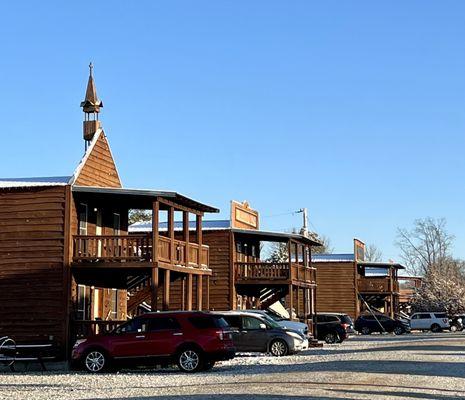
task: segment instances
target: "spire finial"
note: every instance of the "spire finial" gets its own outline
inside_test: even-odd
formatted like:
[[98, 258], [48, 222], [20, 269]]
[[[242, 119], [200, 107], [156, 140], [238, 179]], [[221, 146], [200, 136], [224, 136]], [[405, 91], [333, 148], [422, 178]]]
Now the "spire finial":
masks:
[[93, 75], [93, 64], [94, 63], [90, 62], [89, 67], [89, 71], [91, 78]]

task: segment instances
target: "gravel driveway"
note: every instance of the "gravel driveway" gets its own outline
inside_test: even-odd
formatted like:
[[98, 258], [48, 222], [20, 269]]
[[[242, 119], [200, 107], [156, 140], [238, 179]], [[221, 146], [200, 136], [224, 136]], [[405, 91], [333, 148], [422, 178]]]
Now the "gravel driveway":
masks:
[[423, 334], [401, 336], [381, 335], [354, 338], [341, 345], [330, 345], [320, 349], [312, 349], [299, 355], [280, 358], [253, 355], [243, 356], [221, 364], [210, 372], [195, 374], [182, 374], [175, 370], [153, 371], [129, 371], [116, 374], [92, 375], [81, 373], [17, 373], [5, 372], [0, 374], [0, 399], [156, 399], [189, 400], [221, 398], [225, 400], [234, 399], [330, 399], [339, 398], [362, 399], [448, 399], [465, 398], [465, 334]]

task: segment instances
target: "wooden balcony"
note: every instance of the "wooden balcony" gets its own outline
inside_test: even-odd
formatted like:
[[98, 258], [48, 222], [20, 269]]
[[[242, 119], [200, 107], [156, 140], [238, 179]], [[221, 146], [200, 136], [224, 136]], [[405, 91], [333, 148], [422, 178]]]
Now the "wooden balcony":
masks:
[[270, 283], [279, 284], [290, 284], [288, 283], [300, 284], [307, 286], [314, 285], [316, 282], [315, 268], [308, 267], [294, 263], [289, 264], [288, 262], [281, 263], [263, 262], [235, 262], [235, 280], [237, 283], [264, 284]]
[[398, 282], [388, 277], [358, 277], [358, 291], [361, 293], [399, 293], [399, 286]]
[[[141, 264], [146, 265], [152, 262], [152, 235], [138, 235], [102, 236], [77, 235], [73, 237], [73, 263], [78, 264], [100, 264], [103, 266], [110, 263], [114, 264], [118, 263], [127, 265], [132, 264]], [[204, 269], [208, 269], [209, 263], [209, 247], [205, 245], [200, 246], [196, 243], [189, 243], [178, 240], [171, 241], [171, 239], [163, 236], [159, 236], [158, 245], [158, 261], [162, 264], [184, 267]]]

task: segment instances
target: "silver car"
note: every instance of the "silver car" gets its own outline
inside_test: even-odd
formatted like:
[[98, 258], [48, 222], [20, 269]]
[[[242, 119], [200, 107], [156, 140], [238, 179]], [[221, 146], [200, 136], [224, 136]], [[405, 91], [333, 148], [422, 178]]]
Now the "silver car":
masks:
[[308, 349], [308, 340], [302, 333], [289, 329], [283, 328], [271, 319], [254, 313], [238, 311], [229, 311], [225, 312], [216, 312], [216, 314], [220, 314], [230, 325], [233, 335], [233, 341], [237, 352], [253, 352], [270, 353], [275, 356], [283, 356], [296, 353], [300, 351]]
[[276, 312], [269, 310], [246, 310], [246, 312], [256, 313], [269, 318], [273, 320], [279, 325], [284, 328], [291, 329], [297, 331], [301, 333], [306, 337], [308, 336], [308, 328], [307, 324], [300, 322], [296, 321], [292, 321], [284, 318]]

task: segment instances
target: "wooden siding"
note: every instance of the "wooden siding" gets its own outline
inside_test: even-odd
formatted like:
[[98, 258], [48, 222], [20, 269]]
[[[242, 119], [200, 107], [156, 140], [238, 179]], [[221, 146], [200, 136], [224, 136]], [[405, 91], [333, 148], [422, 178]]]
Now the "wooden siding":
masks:
[[336, 262], [332, 263], [326, 262], [312, 262], [312, 265], [317, 267], [317, 279], [316, 302], [317, 312], [339, 312], [348, 314], [354, 319], [357, 315], [357, 308], [356, 289], [355, 284], [356, 280], [355, 273], [355, 267], [353, 262]]
[[103, 131], [98, 138], [95, 144], [87, 158], [85, 163], [75, 181], [75, 185], [87, 186], [110, 187], [122, 187], [120, 179], [110, 149], [109, 144]]
[[232, 265], [230, 243], [230, 238], [231, 232], [228, 230], [213, 231], [203, 230], [203, 243], [210, 246], [210, 268], [212, 271], [212, 275], [210, 278], [210, 290], [209, 288], [210, 297], [209, 302], [211, 310], [228, 310], [234, 308], [234, 304], [231, 304], [231, 299], [235, 296], [234, 283], [232, 281], [232, 275], [231, 271]]
[[40, 337], [52, 336], [64, 352], [66, 342], [67, 310], [65, 306], [67, 299], [67, 272], [64, 268], [65, 222], [65, 187], [50, 187], [46, 188], [13, 189], [0, 192], [0, 305], [0, 336], [8, 335], [19, 341], [36, 340]]

